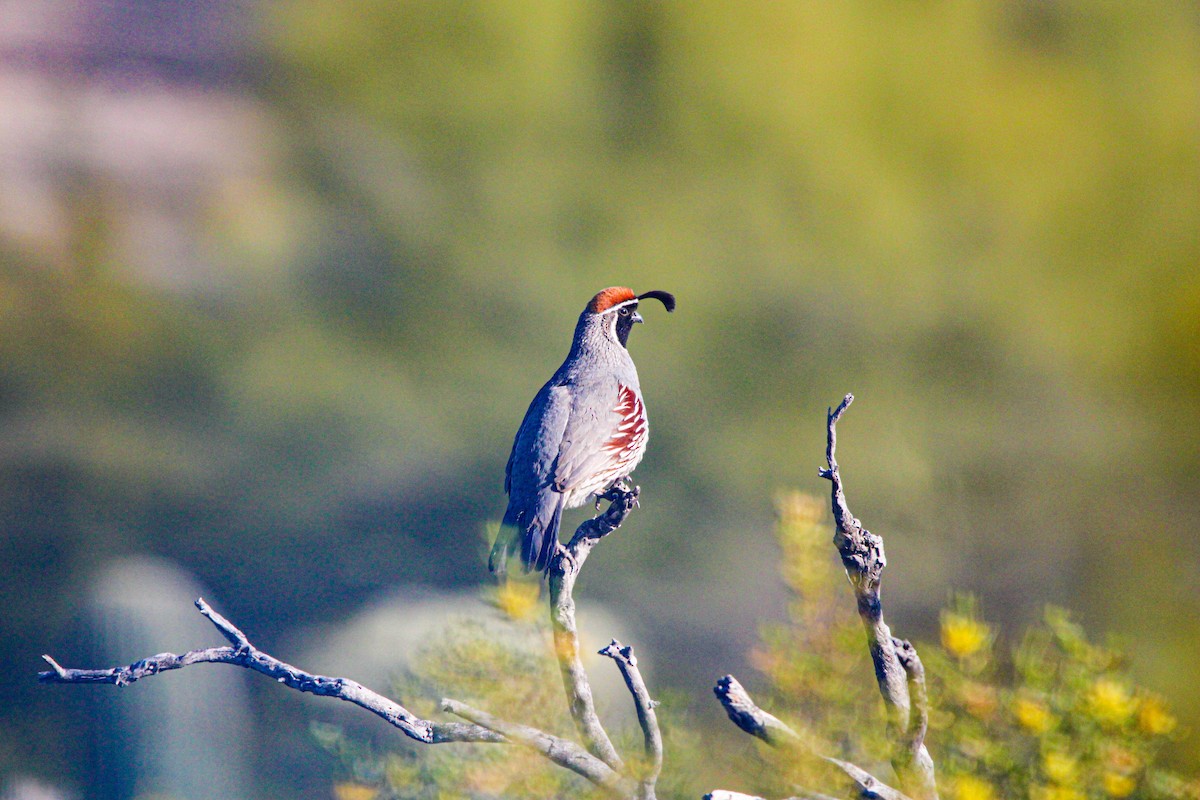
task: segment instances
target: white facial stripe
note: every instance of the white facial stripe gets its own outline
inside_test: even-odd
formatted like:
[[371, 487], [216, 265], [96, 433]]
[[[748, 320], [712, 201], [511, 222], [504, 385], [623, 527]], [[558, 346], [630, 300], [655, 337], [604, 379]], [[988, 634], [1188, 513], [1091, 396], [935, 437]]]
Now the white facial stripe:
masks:
[[638, 298], [634, 298], [614, 305], [602, 312], [600, 312], [600, 315], [608, 314], [625, 306], [639, 303]]

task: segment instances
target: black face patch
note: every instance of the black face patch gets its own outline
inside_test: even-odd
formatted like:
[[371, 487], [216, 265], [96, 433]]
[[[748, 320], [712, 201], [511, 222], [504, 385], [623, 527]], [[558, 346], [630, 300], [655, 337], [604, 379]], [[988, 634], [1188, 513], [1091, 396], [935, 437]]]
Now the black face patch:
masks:
[[636, 302], [623, 306], [616, 311], [615, 333], [618, 341], [623, 347], [627, 347], [627, 340], [634, 324], [634, 318], [637, 308]]

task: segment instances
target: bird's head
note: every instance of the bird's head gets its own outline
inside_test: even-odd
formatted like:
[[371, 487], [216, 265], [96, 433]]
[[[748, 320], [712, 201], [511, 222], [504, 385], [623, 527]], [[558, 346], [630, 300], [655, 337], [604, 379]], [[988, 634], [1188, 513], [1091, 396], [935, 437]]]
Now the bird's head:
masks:
[[606, 337], [625, 347], [634, 323], [644, 322], [638, 311], [639, 300], [649, 298], [659, 300], [669, 313], [675, 309], [675, 297], [666, 291], [654, 290], [638, 295], [626, 287], [609, 287], [596, 294], [585, 308], [584, 315], [592, 318], [593, 323], [598, 323]]

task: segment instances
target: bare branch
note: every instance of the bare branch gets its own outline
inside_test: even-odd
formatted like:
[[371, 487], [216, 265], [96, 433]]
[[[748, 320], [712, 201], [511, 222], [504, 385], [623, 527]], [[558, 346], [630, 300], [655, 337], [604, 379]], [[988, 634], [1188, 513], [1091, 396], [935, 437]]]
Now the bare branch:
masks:
[[619, 772], [624, 772], [624, 764], [598, 718], [590, 685], [582, 663], [575, 618], [574, 585], [579, 572], [595, 544], [620, 526], [638, 502], [639, 488], [629, 490], [617, 485], [603, 497], [611, 502], [605, 512], [581, 524], [566, 547], [560, 545], [549, 566], [549, 582], [551, 615], [555, 652], [559, 662], [570, 710], [588, 751]]
[[927, 721], [927, 701], [913, 713], [909, 690], [910, 682], [924, 692], [923, 667], [918, 682], [912, 669], [921, 666], [914, 648], [906, 643], [910, 655], [907, 668], [898, 651], [897, 643], [883, 617], [880, 594], [882, 575], [886, 562], [882, 538], [866, 530], [849, 510], [836, 457], [836, 424], [855, 398], [848, 393], [834, 411], [829, 411], [827, 419], [827, 468], [820, 469], [818, 475], [831, 481], [831, 504], [836, 526], [834, 541], [855, 594], [859, 615], [865, 630], [879, 688], [888, 710], [889, 727], [895, 740], [904, 746], [898, 747], [893, 758], [893, 764], [904, 786], [921, 800], [936, 800], [938, 796], [932, 760], [924, 744]]
[[912, 708], [910, 713], [905, 743], [908, 761], [903, 767], [911, 772], [913, 782], [921, 787], [919, 794], [923, 797], [936, 798], [935, 765], [924, 743], [928, 728], [929, 712], [929, 702], [924, 668], [914, 646], [907, 640], [892, 639], [897, 656], [906, 673]]
[[553, 762], [622, 797], [631, 796], [634, 790], [633, 784], [602, 761], [592, 755], [575, 743], [528, 726], [501, 720], [489, 714], [452, 699], [442, 699], [441, 708], [465, 719], [496, 734], [504, 740], [524, 745], [540, 753]]
[[730, 718], [740, 729], [762, 740], [773, 747], [790, 746], [801, 746], [802, 742], [798, 734], [789, 726], [759, 707], [752, 699], [737, 679], [730, 674], [718, 679], [714, 692]]
[[209, 619], [223, 636], [236, 648], [240, 651], [247, 651], [251, 649], [250, 642], [244, 633], [216, 611], [212, 609], [203, 598], [197, 598], [195, 605], [202, 615]]
[[254, 647], [242, 632], [209, 607], [203, 599], [197, 599], [196, 606], [233, 645], [189, 651], [183, 654], [161, 653], [124, 666], [105, 669], [66, 669], [47, 655], [42, 657], [53, 667], [53, 671], [39, 673], [38, 680], [43, 683], [109, 683], [118, 686], [126, 686], [142, 678], [200, 663], [216, 663], [229, 664], [256, 671], [298, 691], [340, 699], [372, 712], [413, 739], [428, 744], [452, 742], [506, 742], [504, 737], [480, 726], [437, 722], [420, 718], [399, 704], [349, 679], [311, 674], [285, 663]]
[[649, 692], [637, 666], [637, 661], [631, 646], [624, 647], [614, 639], [598, 653], [614, 660], [634, 700], [639, 722], [643, 732], [647, 764], [644, 774], [640, 776], [640, 794], [643, 800], [654, 800], [655, 786], [662, 767], [663, 757], [663, 743], [655, 709], [658, 703], [650, 698]]
[[774, 747], [809, 753], [839, 768], [857, 784], [863, 793], [886, 800], [910, 800], [905, 794], [880, 781], [865, 770], [849, 762], [816, 753], [812, 753], [795, 730], [757, 705], [733, 675], [726, 675], [717, 682], [714, 692], [734, 724], [746, 732]]
[[[716, 790], [703, 796], [703, 800], [765, 800], [763, 798], [756, 796], [724, 790]], [[785, 800], [836, 800], [827, 795], [806, 791]]]
[[928, 728], [929, 706], [924, 667], [913, 645], [909, 641], [892, 638], [897, 657], [907, 676], [909, 694], [912, 706], [907, 733], [909, 749], [915, 756], [924, 744], [925, 736]]
[[502, 720], [452, 699], [442, 700], [442, 708], [469, 722], [438, 722], [420, 718], [397, 703], [349, 679], [310, 674], [257, 649], [241, 630], [199, 598], [196, 606], [231, 645], [189, 651], [181, 655], [161, 653], [124, 666], [101, 669], [67, 669], [48, 655], [42, 656], [52, 669], [38, 674], [40, 683], [108, 683], [123, 687], [145, 677], [199, 663], [224, 663], [256, 671], [298, 691], [338, 698], [372, 712], [417, 741], [429, 744], [456, 742], [515, 743], [532, 748], [556, 764], [579, 775], [617, 796], [652, 800], [662, 761], [662, 743], [653, 705], [631, 650], [613, 642], [614, 653], [604, 652], [617, 662], [633, 695], [646, 739], [648, 766], [637, 781], [626, 776], [625, 767], [596, 715], [590, 686], [580, 660], [572, 590], [580, 569], [597, 542], [620, 526], [637, 503], [638, 489], [618, 485], [603, 496], [611, 502], [605, 512], [580, 525], [566, 547], [560, 545], [550, 568], [551, 608], [556, 648], [572, 713], [587, 747], [531, 727]]

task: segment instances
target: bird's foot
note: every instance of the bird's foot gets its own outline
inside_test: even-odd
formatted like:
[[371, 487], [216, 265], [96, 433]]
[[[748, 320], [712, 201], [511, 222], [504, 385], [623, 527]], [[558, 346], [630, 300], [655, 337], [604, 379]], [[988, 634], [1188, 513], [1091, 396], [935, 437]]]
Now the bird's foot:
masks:
[[611, 502], [631, 493], [637, 494], [638, 487], [632, 487], [624, 477], [614, 482], [604, 493], [597, 495], [596, 501], [597, 509], [599, 511], [599, 501], [604, 500]]
[[579, 569], [579, 562], [568, 547], [559, 542], [556, 545], [555, 554], [550, 563], [552, 565], [559, 561], [563, 562], [562, 572], [566, 572], [577, 573]]
[[598, 512], [601, 499], [610, 502], [609, 512], [613, 511], [615, 505], [628, 509], [640, 507], [639, 497], [640, 491], [640, 486], [630, 484], [624, 479], [619, 479], [606, 491], [596, 497], [596, 508]]

